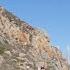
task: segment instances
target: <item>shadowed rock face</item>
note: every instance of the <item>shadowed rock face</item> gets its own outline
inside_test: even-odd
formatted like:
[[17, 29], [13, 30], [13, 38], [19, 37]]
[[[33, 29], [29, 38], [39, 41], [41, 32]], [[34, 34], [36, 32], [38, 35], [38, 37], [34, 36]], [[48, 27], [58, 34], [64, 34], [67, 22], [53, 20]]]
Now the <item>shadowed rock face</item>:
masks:
[[48, 37], [48, 35], [45, 35], [44, 32], [41, 31], [32, 27], [25, 22], [20, 20], [20, 19], [13, 15], [2, 7], [0, 7], [0, 70], [69, 70], [69, 67], [67, 61], [62, 57], [62, 53], [58, 50], [58, 48], [52, 46]]

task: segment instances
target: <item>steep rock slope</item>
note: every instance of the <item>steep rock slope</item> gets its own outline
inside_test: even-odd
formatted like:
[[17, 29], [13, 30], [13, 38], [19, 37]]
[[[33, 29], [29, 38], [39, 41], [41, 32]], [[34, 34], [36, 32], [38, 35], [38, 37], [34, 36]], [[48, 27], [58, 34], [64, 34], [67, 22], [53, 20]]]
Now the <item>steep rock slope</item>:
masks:
[[32, 27], [25, 22], [20, 20], [20, 19], [15, 16], [6, 10], [2, 7], [0, 7], [0, 70], [69, 70], [68, 64], [66, 60], [63, 58], [62, 54], [58, 49], [58, 48], [52, 46], [48, 37], [48, 35], [45, 35], [44, 32], [41, 31]]

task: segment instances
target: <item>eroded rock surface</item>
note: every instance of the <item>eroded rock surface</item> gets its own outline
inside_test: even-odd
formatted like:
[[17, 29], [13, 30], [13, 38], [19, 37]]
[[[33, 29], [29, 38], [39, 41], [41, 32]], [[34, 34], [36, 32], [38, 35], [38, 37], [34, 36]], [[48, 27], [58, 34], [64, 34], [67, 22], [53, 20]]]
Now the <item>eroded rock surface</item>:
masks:
[[41, 31], [32, 27], [25, 22], [20, 20], [20, 19], [13, 15], [2, 7], [0, 7], [0, 70], [69, 70], [69, 66], [67, 62], [63, 57], [61, 52], [58, 49], [58, 48], [52, 46], [48, 37], [48, 35], [45, 35], [44, 32]]

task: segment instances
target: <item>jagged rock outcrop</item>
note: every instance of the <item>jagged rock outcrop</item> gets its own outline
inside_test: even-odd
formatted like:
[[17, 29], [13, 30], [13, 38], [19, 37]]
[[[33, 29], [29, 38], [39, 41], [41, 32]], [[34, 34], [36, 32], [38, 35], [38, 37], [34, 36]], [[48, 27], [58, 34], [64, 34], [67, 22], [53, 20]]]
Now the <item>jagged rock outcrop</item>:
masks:
[[48, 37], [48, 35], [45, 35], [44, 32], [43, 32], [39, 30], [34, 28], [26, 23], [27, 22], [22, 21], [18, 18], [6, 10], [2, 7], [0, 7], [0, 70], [69, 70], [69, 67], [67, 61], [63, 58], [62, 54], [59, 50], [58, 48], [52, 46]]

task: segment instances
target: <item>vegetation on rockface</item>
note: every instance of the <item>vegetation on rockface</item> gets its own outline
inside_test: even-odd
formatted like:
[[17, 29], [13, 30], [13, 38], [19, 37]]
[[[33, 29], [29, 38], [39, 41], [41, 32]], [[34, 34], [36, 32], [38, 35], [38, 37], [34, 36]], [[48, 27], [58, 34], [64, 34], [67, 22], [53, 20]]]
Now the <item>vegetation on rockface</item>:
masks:
[[3, 54], [5, 50], [5, 46], [0, 42], [0, 54]]

